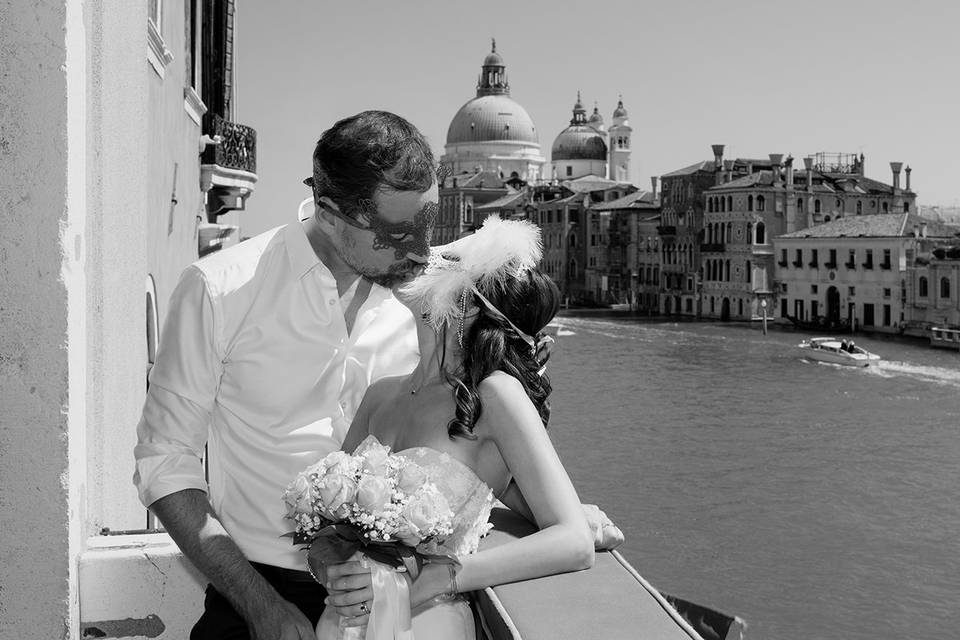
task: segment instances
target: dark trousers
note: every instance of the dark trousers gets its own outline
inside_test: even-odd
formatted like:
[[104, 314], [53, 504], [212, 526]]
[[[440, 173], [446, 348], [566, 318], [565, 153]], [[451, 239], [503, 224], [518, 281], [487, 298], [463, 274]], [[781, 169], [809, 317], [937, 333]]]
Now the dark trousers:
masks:
[[[315, 626], [324, 608], [324, 599], [327, 594], [326, 589], [318, 583], [305, 571], [297, 571], [256, 563], [250, 564], [276, 589], [281, 597], [296, 605]], [[204, 604], [204, 612], [191, 631], [190, 640], [249, 640], [250, 635], [245, 621], [224, 596], [211, 585], [207, 586]]]

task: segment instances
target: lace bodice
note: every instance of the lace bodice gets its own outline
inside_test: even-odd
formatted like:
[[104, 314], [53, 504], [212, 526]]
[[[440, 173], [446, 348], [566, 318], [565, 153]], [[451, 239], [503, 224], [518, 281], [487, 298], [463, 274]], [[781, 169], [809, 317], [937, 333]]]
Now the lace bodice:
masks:
[[454, 513], [454, 531], [442, 545], [437, 545], [422, 551], [432, 554], [449, 554], [460, 556], [476, 552], [480, 539], [493, 527], [488, 521], [494, 501], [493, 492], [469, 467], [459, 460], [446, 453], [425, 447], [415, 447], [397, 452], [422, 466], [427, 472], [429, 478], [445, 496]]

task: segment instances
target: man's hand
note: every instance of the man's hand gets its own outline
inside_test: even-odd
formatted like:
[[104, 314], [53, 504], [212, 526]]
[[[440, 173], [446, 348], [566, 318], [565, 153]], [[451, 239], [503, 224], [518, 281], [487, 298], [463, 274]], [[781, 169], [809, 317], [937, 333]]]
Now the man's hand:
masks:
[[582, 505], [589, 526], [594, 538], [595, 550], [601, 551], [614, 549], [624, 542], [624, 534], [597, 505], [587, 504]]
[[278, 596], [265, 606], [261, 608], [258, 615], [252, 615], [248, 619], [251, 640], [316, 640], [316, 634], [313, 626], [302, 612], [290, 602]]

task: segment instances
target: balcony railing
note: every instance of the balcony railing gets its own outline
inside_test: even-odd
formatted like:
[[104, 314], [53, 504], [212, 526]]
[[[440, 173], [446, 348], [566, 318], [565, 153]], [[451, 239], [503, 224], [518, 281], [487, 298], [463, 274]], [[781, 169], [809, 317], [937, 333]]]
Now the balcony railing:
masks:
[[825, 268], [830, 269], [835, 269], [839, 266], [838, 265], [835, 261], [829, 261], [824, 264]]
[[205, 114], [203, 121], [203, 132], [213, 138], [220, 137], [220, 143], [207, 145], [201, 155], [201, 164], [216, 165], [225, 168], [256, 174], [256, 131], [251, 127], [231, 122], [216, 114]]
[[815, 260], [813, 260], [809, 262], [808, 265], [810, 268], [818, 268], [819, 263]]
[[887, 270], [891, 270], [892, 266], [890, 262], [885, 262], [880, 264], [880, 269]]
[[803, 264], [802, 260], [794, 260], [792, 263], [793, 266], [797, 268], [802, 268]]
[[849, 270], [855, 270], [856, 268], [856, 263], [852, 261], [849, 261], [845, 263], [845, 267]]

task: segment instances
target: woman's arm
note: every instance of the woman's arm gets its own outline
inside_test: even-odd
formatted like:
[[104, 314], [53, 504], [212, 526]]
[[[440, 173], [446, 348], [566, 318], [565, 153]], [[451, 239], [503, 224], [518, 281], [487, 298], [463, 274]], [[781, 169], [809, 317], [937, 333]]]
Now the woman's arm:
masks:
[[368, 387], [363, 397], [340, 449], [347, 452], [353, 452], [369, 433], [369, 421], [372, 413], [380, 403], [380, 398], [383, 393], [383, 387], [388, 379], [384, 379], [376, 382]]
[[[495, 373], [479, 384], [484, 410], [476, 430], [494, 439], [540, 530], [522, 539], [460, 558], [462, 565], [456, 576], [457, 590], [462, 592], [475, 590], [494, 585], [589, 568], [593, 563], [594, 543], [578, 496], [543, 426], [538, 413], [519, 382], [507, 374]], [[415, 606], [449, 590], [449, 573], [444, 565], [427, 565], [412, 587], [411, 603]]]

